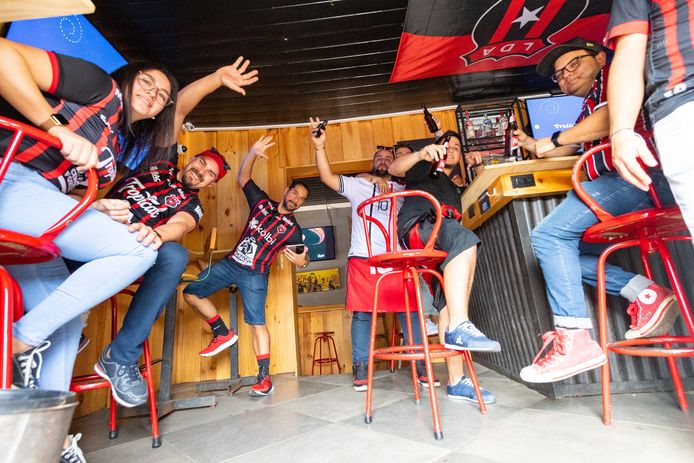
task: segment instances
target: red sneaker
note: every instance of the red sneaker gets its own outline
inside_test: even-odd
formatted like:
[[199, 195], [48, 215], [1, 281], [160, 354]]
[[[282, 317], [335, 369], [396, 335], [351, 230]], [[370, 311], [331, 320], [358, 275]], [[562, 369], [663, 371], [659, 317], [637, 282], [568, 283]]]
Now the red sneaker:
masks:
[[208, 357], [213, 356], [219, 353], [223, 350], [231, 346], [237, 342], [238, 338], [230, 329], [229, 332], [226, 336], [215, 336], [212, 340], [207, 347], [200, 351], [199, 354], [204, 357]]
[[253, 397], [261, 397], [266, 396], [274, 390], [274, 386], [273, 386], [269, 375], [262, 379], [258, 376], [257, 382], [250, 388], [249, 395]]
[[[429, 388], [429, 384], [428, 379], [425, 372], [425, 374], [419, 375], [418, 376], [418, 383], [422, 385], [423, 387], [428, 388]], [[434, 384], [435, 388], [440, 386], [440, 381], [435, 375], [434, 378]]]
[[625, 339], [632, 339], [658, 336], [667, 333], [671, 328], [680, 312], [678, 304], [673, 292], [666, 288], [651, 283], [647, 288], [640, 292], [638, 296], [627, 308], [627, 312], [631, 317], [631, 322], [630, 329], [625, 334]]
[[[531, 365], [523, 368], [520, 372], [521, 379], [526, 382], [533, 383], [545, 383], [558, 381], [601, 366], [607, 362], [607, 358], [598, 344], [590, 338], [590, 333], [585, 329], [568, 330], [557, 327], [556, 331], [546, 332], [542, 338], [544, 342], [542, 348]], [[550, 343], [553, 343], [552, 349], [547, 352], [544, 356], [540, 357]]]

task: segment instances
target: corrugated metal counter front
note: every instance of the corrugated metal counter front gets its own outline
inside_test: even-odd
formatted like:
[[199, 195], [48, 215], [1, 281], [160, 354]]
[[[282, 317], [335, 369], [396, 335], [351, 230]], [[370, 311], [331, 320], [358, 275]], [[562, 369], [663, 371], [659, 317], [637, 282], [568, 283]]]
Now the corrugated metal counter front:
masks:
[[[470, 303], [470, 317], [482, 331], [502, 344], [502, 353], [473, 355], [476, 361], [520, 383], [519, 370], [530, 364], [542, 345], [540, 335], [553, 328], [551, 312], [546, 296], [544, 280], [530, 243], [530, 231], [558, 205], [571, 187], [570, 175], [575, 156], [542, 160], [535, 160], [486, 166], [462, 197], [463, 223], [476, 232], [482, 241]], [[618, 393], [673, 390], [666, 360], [610, 355], [612, 391]], [[600, 394], [600, 368], [556, 383], [527, 385], [550, 397], [561, 397]], [[694, 301], [694, 253], [689, 242], [671, 244], [671, 252], [690, 301]], [[629, 324], [626, 312], [626, 302], [623, 298], [608, 296], [610, 340], [621, 339]], [[634, 249], [616, 253], [611, 262], [638, 273], [642, 272], [638, 252]], [[694, 358], [677, 360], [686, 389], [694, 389]], [[597, 304], [596, 289], [585, 286], [585, 296], [596, 325], [595, 316]], [[654, 275], [657, 282], [669, 287], [660, 259], [654, 259]], [[675, 326], [674, 334], [684, 334], [680, 319]]]

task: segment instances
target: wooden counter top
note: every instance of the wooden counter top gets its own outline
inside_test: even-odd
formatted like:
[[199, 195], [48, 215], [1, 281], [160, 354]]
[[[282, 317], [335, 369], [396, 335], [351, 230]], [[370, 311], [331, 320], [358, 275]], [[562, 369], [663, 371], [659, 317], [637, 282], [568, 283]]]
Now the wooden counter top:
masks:
[[489, 165], [483, 167], [471, 185], [465, 192], [461, 198], [463, 214], [463, 224], [472, 230], [478, 227], [514, 198], [549, 195], [566, 192], [571, 189], [571, 171], [576, 160], [576, 156], [561, 157], [511, 162]]

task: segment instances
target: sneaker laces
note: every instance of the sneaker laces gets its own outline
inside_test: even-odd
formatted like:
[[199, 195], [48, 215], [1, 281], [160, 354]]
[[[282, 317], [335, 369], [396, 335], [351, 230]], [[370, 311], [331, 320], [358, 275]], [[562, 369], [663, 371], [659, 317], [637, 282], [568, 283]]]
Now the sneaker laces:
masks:
[[128, 381], [131, 385], [133, 385], [141, 383], [143, 379], [139, 371], [139, 366], [136, 363], [128, 365], [119, 365], [119, 376], [121, 376], [125, 373], [126, 375], [127, 373]]
[[[565, 355], [566, 351], [566, 346], [565, 344], [567, 337], [566, 335], [557, 331], [549, 331], [542, 335], [543, 345], [539, 352], [534, 359], [532, 363], [535, 365], [542, 366], [552, 363], [557, 355]], [[553, 343], [553, 347], [541, 358], [542, 354], [551, 343]]]
[[70, 440], [70, 445], [62, 451], [61, 456], [61, 462], [72, 463], [87, 463], [83, 453], [82, 449], [78, 446], [77, 442], [81, 439], [82, 435], [81, 433], [76, 433]]
[[42, 352], [49, 348], [51, 344], [51, 342], [47, 340], [40, 345], [17, 355], [17, 359], [23, 377], [25, 388], [32, 389], [38, 388], [37, 380], [39, 380], [43, 361]]
[[472, 322], [468, 321], [467, 322], [463, 322], [459, 327], [464, 331], [474, 337], [486, 337]]
[[636, 301], [632, 301], [627, 308], [627, 314], [631, 316], [631, 320], [630, 329], [636, 329], [638, 325], [638, 322], [641, 316], [641, 307]]

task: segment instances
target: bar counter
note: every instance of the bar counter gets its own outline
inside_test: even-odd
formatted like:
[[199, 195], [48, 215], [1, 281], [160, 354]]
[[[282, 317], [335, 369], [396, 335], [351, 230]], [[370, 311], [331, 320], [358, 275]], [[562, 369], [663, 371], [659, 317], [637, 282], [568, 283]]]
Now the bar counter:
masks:
[[[470, 303], [470, 317], [481, 330], [502, 344], [501, 354], [475, 354], [476, 361], [520, 383], [519, 370], [530, 364], [542, 345], [541, 334], [553, 329], [551, 312], [546, 296], [544, 280], [530, 243], [530, 234], [533, 228], [560, 203], [571, 186], [571, 169], [577, 156], [521, 161], [485, 166], [462, 196], [463, 224], [475, 231], [482, 241]], [[617, 393], [664, 391], [673, 389], [666, 360], [619, 356], [610, 353], [612, 392]], [[527, 385], [549, 397], [578, 396], [600, 394], [600, 368], [556, 383]], [[694, 253], [689, 242], [678, 242], [670, 247], [678, 271], [690, 301], [694, 301]], [[611, 340], [622, 339], [630, 320], [626, 314], [627, 302], [624, 298], [608, 296], [608, 312]], [[619, 251], [610, 261], [636, 273], [642, 273], [639, 256], [636, 250]], [[677, 360], [686, 390], [694, 388], [694, 358]], [[585, 286], [586, 300], [592, 312], [594, 327], [597, 302], [596, 289]], [[654, 262], [655, 282], [669, 286], [660, 262], [657, 258]], [[674, 334], [685, 334], [679, 319], [675, 326]]]

